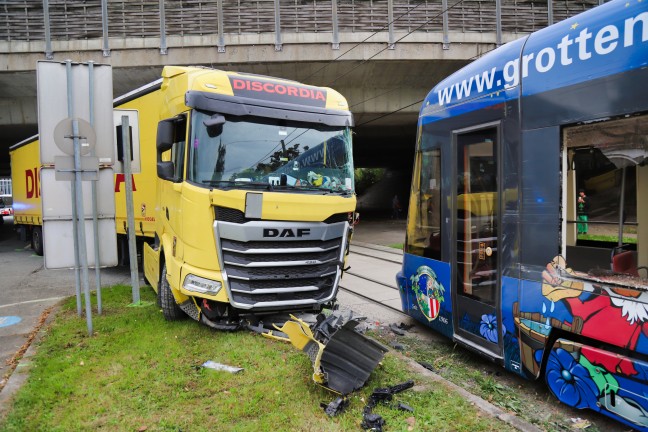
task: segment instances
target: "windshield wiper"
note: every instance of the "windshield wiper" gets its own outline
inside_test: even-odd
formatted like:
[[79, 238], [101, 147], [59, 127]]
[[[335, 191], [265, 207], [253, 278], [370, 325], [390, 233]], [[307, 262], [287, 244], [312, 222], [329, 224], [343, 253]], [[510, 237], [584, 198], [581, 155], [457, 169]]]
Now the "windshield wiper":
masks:
[[284, 190], [299, 191], [320, 192], [323, 194], [331, 194], [350, 195], [351, 191], [341, 190], [334, 190], [330, 188], [324, 188], [316, 186], [306, 185], [302, 185], [298, 186], [294, 185], [281, 185], [263, 182], [255, 182], [236, 180], [203, 180], [202, 184], [208, 184], [212, 186], [224, 186], [227, 188], [232, 188], [237, 187], [244, 188], [248, 187], [260, 189], [266, 189], [270, 191], [286, 191]]

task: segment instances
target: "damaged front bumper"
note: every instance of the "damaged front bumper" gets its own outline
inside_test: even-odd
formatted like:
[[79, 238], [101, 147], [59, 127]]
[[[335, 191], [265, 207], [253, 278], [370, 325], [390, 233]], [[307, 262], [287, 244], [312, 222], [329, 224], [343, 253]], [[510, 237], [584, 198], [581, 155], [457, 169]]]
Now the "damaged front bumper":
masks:
[[[346, 395], [363, 387], [372, 372], [381, 361], [388, 348], [373, 340], [366, 337], [355, 330], [359, 322], [354, 319], [346, 319], [336, 313], [326, 318], [319, 319], [317, 323], [311, 325], [300, 319], [291, 315], [292, 320], [285, 322], [281, 327], [274, 325], [276, 331], [261, 331], [266, 337], [289, 342], [294, 346], [307, 354], [311, 360], [314, 369], [313, 378], [314, 382], [327, 389], [342, 395]], [[258, 331], [258, 327], [252, 329]]]

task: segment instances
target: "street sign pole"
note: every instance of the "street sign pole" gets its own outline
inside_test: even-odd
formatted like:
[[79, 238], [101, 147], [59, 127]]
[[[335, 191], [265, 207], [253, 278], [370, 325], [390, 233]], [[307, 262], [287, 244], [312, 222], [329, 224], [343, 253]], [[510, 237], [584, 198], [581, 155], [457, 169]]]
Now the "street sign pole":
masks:
[[[81, 285], [80, 270], [80, 260], [78, 248], [74, 247], [74, 252], [75, 266], [74, 264], [75, 278], [75, 286], [77, 309], [78, 316], [82, 315]], [[78, 212], [76, 198], [76, 182], [71, 182], [71, 192], [73, 233], [73, 240], [75, 245], [78, 244], [77, 218]], [[67, 93], [68, 118], [73, 116], [73, 104], [72, 81], [71, 60], [66, 60]]]
[[[97, 299], [97, 312], [100, 316], [102, 313], [101, 282], [100, 258], [99, 235], [97, 201], [97, 181], [92, 181], [91, 185], [92, 201], [93, 228], [94, 244], [95, 268], [95, 280]], [[92, 127], [94, 127], [94, 62], [88, 61], [89, 85], [89, 122]], [[96, 156], [96, 151], [92, 151], [91, 155]]]
[[140, 297], [136, 243], [135, 236], [136, 231], [134, 219], [133, 189], [132, 182], [131, 152], [130, 145], [130, 129], [128, 116], [125, 115], [121, 117], [122, 123], [122, 137], [124, 168], [124, 175], [126, 190], [126, 204], [128, 227], [127, 233], [128, 237], [131, 277], [133, 305], [140, 303]]
[[[90, 337], [93, 333], [91, 300], [89, 289], [87, 255], [85, 233], [85, 215], [83, 201], [81, 169], [81, 145], [78, 119], [73, 118], [71, 123], [72, 127], [72, 135], [74, 154], [74, 180], [72, 189], [74, 193], [73, 202], [73, 225], [75, 233], [75, 277], [79, 272], [79, 266], [81, 269], [81, 280], [83, 284], [85, 301], [87, 329]], [[67, 84], [68, 106], [68, 114], [71, 118], [74, 114], [73, 83], [72, 76], [71, 59], [66, 61]], [[77, 285], [77, 308], [80, 316], [80, 286]]]

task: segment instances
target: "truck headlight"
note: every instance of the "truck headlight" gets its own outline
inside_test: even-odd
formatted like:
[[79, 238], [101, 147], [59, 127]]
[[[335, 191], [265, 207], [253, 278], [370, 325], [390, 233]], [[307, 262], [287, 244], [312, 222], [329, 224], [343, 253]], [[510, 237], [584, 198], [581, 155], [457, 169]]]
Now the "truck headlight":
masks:
[[216, 295], [220, 290], [222, 286], [220, 282], [204, 278], [192, 274], [188, 274], [185, 278], [183, 285], [183, 288], [189, 291], [206, 294], [212, 295]]

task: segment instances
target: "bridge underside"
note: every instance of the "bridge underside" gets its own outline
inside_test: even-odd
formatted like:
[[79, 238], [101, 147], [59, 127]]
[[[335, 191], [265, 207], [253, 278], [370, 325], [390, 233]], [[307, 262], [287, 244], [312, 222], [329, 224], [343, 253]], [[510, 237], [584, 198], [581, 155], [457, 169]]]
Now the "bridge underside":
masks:
[[[125, 44], [123, 49], [112, 49], [110, 57], [102, 57], [101, 52], [85, 46], [76, 47], [72, 41], [54, 47], [54, 61], [103, 62], [113, 66], [113, 94], [117, 97], [159, 78], [164, 65], [196, 65], [291, 79], [308, 84], [333, 87], [347, 98], [355, 119], [354, 140], [354, 162], [357, 167], [386, 168], [391, 180], [370, 206], [389, 207], [393, 194], [398, 193], [404, 199], [409, 189], [418, 113], [423, 99], [434, 85], [481, 53], [495, 47], [491, 35], [455, 35], [450, 50], [443, 50], [440, 38], [436, 35], [407, 44], [397, 44], [394, 50], [388, 50], [385, 42], [365, 43], [349, 51], [356, 43], [342, 43], [339, 50], [332, 50], [329, 42], [285, 44], [281, 52], [276, 52], [269, 40], [259, 40], [259, 45], [248, 42], [241, 46], [228, 46], [225, 54], [216, 52], [215, 46], [187, 46], [169, 49], [168, 54], [163, 56], [155, 48], [139, 48]], [[13, 54], [0, 56], [0, 87], [5, 89], [0, 96], [0, 176], [10, 176], [9, 147], [37, 133], [36, 62], [43, 59], [43, 53], [15, 46], [2, 47]]]

